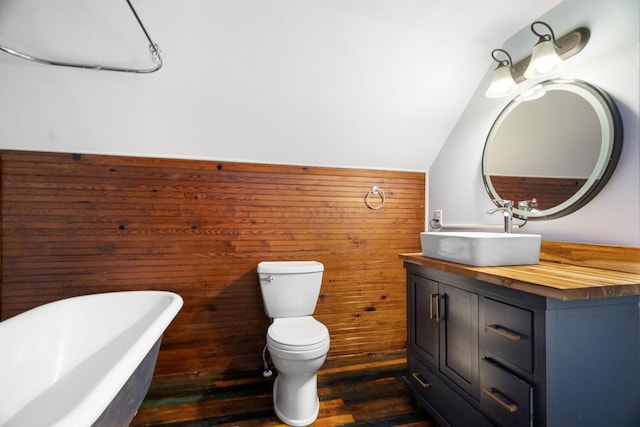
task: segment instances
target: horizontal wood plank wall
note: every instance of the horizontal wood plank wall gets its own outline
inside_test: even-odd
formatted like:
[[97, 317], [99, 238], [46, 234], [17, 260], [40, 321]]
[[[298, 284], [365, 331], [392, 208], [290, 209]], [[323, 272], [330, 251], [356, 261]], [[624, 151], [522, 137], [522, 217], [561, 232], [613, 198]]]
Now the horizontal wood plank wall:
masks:
[[[264, 312], [255, 268], [263, 260], [318, 260], [326, 266], [316, 317], [328, 326], [332, 338], [328, 360], [404, 349], [406, 341], [404, 270], [397, 253], [419, 251], [419, 232], [424, 230], [425, 174], [421, 173], [73, 154], [2, 151], [2, 272], [0, 318], [5, 319], [42, 303], [82, 294], [123, 290], [158, 289], [177, 292], [185, 299], [185, 306], [166, 332], [155, 375], [201, 375], [222, 378], [259, 370], [268, 321]], [[367, 209], [363, 198], [374, 184], [385, 192], [386, 202], [380, 210]]]

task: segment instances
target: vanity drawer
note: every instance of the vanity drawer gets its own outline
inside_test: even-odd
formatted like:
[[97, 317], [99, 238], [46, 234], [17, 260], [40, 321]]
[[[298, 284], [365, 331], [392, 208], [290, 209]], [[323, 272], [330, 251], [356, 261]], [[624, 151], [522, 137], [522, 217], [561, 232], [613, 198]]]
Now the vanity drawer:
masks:
[[409, 389], [418, 401], [422, 405], [437, 418], [445, 419], [451, 426], [479, 427], [491, 427], [495, 425], [477, 410], [473, 405], [456, 393], [436, 375], [432, 369], [412, 358], [409, 358], [408, 365], [409, 370], [407, 380]]
[[532, 386], [496, 363], [488, 359], [483, 359], [481, 363], [480, 382], [481, 391], [480, 396], [480, 409], [499, 426], [508, 427], [523, 427], [531, 425], [532, 409]]
[[533, 312], [487, 298], [483, 298], [480, 306], [481, 328], [481, 345], [484, 350], [484, 356], [494, 358], [508, 365], [512, 364], [531, 374], [533, 370], [533, 345], [532, 341], [533, 331]]

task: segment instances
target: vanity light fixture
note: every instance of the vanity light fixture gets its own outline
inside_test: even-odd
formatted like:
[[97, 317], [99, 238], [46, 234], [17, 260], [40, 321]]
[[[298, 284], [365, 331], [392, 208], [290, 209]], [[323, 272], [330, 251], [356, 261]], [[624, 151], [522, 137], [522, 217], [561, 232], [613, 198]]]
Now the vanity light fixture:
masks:
[[[514, 81], [511, 69], [512, 63], [513, 65], [512, 59], [508, 52], [502, 49], [494, 49], [492, 52], [492, 57], [498, 64], [497, 68], [494, 70], [491, 82], [485, 94], [488, 98], [493, 98], [505, 96], [512, 94], [517, 90], [517, 83]], [[501, 60], [495, 56], [499, 53], [503, 53], [508, 58]]]
[[[541, 78], [559, 71], [562, 67], [565, 60], [575, 55], [585, 47], [590, 37], [590, 30], [584, 27], [580, 27], [557, 39], [552, 29], [546, 22], [538, 21], [531, 24], [531, 31], [540, 38], [534, 46], [531, 55], [514, 64], [509, 54], [504, 49], [494, 49], [490, 55], [499, 65], [494, 71], [490, 85], [485, 93], [487, 97], [492, 98], [510, 95], [517, 90], [517, 84], [527, 79]], [[536, 30], [535, 26], [543, 26], [548, 29], [548, 33], [542, 33]], [[505, 53], [508, 59], [501, 60], [496, 57], [496, 53]], [[509, 80], [513, 80], [514, 85]]]
[[[561, 70], [564, 65], [564, 60], [558, 54], [556, 48], [558, 47], [553, 30], [549, 25], [541, 21], [537, 21], [531, 24], [531, 31], [540, 38], [533, 48], [530, 61], [528, 66], [524, 73], [524, 77], [528, 79], [537, 78], [541, 78]], [[542, 34], [536, 31], [535, 24], [546, 26], [550, 34]]]

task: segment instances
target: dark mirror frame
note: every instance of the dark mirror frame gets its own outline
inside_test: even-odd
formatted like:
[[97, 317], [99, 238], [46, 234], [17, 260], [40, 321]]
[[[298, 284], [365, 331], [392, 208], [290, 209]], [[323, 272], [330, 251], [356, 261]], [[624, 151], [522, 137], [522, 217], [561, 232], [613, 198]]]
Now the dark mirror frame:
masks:
[[[622, 150], [623, 140], [623, 125], [621, 116], [613, 99], [603, 90], [591, 84], [577, 80], [548, 80], [513, 99], [501, 112], [493, 124], [486, 139], [482, 157], [482, 175], [486, 191], [497, 206], [501, 206], [500, 200], [514, 200], [514, 217], [529, 220], [545, 220], [557, 218], [567, 215], [581, 208], [596, 196], [606, 184], [614, 171]], [[545, 87], [557, 89], [563, 85], [572, 85], [588, 92], [596, 99], [603, 110], [599, 112], [606, 115], [611, 137], [606, 141], [601, 141], [601, 144], [611, 144], [608, 158], [600, 162], [602, 166], [599, 170], [594, 169], [586, 183], [576, 184], [577, 190], [563, 201], [552, 207], [539, 210], [534, 209], [530, 211], [518, 208], [518, 201], [530, 199], [531, 195], [521, 199], [512, 194], [499, 194], [495, 188], [490, 176], [486, 170], [486, 163], [490, 144], [500, 125], [517, 106], [521, 102], [526, 101], [533, 91], [542, 89], [544, 94]], [[527, 192], [523, 188], [522, 195]], [[573, 159], [566, 159], [570, 163]]]

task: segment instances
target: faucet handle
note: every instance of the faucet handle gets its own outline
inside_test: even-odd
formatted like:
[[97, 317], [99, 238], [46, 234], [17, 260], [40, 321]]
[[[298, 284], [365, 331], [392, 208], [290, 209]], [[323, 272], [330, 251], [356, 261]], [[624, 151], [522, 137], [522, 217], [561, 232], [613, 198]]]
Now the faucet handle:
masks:
[[527, 200], [519, 201], [517, 206], [519, 210], [526, 211], [531, 211], [533, 208], [538, 206], [536, 197], [531, 199], [532, 200]]
[[512, 200], [498, 199], [496, 199], [492, 200], [500, 206], [505, 208], [510, 209], [514, 207], [514, 203]]

